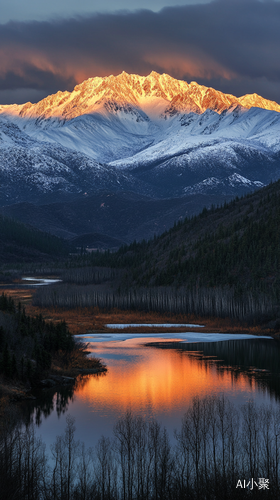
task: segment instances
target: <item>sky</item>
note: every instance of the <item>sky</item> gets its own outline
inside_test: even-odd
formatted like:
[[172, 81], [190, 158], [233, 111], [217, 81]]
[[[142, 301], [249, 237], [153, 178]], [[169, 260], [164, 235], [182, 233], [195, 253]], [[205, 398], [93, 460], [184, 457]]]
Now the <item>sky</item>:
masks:
[[255, 92], [280, 104], [280, 0], [164, 0], [8, 0], [0, 0], [0, 104], [21, 103], [28, 101], [35, 102], [50, 94], [65, 90], [72, 91], [75, 85], [90, 77], [115, 75], [124, 72], [146, 75], [153, 71], [165, 73], [188, 82], [194, 81], [237, 96]]

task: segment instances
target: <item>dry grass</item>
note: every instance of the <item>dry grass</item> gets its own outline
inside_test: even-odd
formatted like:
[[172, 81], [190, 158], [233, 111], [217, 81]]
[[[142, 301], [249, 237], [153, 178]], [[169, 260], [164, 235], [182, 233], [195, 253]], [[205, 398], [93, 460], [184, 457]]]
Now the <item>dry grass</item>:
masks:
[[27, 306], [31, 304], [33, 296], [36, 291], [35, 289], [27, 289], [21, 288], [19, 289], [1, 289], [0, 291], [1, 295], [3, 293], [11, 297], [16, 301], [14, 302], [18, 302], [20, 301], [23, 305]]
[[[228, 318], [206, 318], [193, 315], [175, 314], [163, 314], [156, 312], [134, 311], [128, 310], [126, 311], [114, 309], [108, 311], [102, 310], [97, 307], [88, 308], [90, 307], [72, 309], [54, 308], [40, 308], [32, 305], [32, 298], [36, 290], [30, 289], [10, 290], [2, 290], [17, 301], [19, 300], [25, 305], [27, 314], [33, 316], [41, 314], [45, 320], [50, 320], [56, 322], [65, 320], [72, 334], [83, 334], [89, 332], [95, 332], [104, 333], [111, 332], [118, 333], [117, 329], [109, 329], [105, 325], [109, 323], [188, 323], [205, 325], [204, 332], [215, 333], [248, 333], [258, 335], [272, 334], [272, 330], [264, 329], [258, 325], [254, 326], [249, 326], [236, 320]], [[129, 328], [130, 332], [144, 333], [169, 332], [178, 332], [185, 331], [186, 327], [180, 328], [159, 328], [140, 327], [136, 328]], [[203, 331], [199, 328], [188, 328], [188, 331]], [[120, 331], [124, 332], [127, 330], [123, 329]]]

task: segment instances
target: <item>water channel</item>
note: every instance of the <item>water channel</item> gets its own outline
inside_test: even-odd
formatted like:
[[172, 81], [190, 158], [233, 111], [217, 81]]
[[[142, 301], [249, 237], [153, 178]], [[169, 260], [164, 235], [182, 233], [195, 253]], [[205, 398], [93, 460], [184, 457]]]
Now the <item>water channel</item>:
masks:
[[59, 392], [52, 389], [47, 389], [40, 393], [36, 401], [29, 402], [25, 407], [26, 419], [36, 422], [37, 433], [48, 445], [54, 442], [56, 436], [64, 432], [66, 415], [71, 414], [76, 420], [76, 438], [85, 442], [87, 446], [94, 446], [102, 435], [112, 437], [114, 422], [130, 408], [134, 414], [140, 414], [147, 419], [155, 418], [166, 427], [171, 438], [175, 428], [179, 429], [182, 417], [194, 396], [217, 395], [223, 393], [238, 406], [253, 398], [257, 404], [278, 405], [280, 400], [280, 345], [274, 339], [236, 335], [210, 334], [203, 331], [198, 333], [148, 334], [127, 334], [122, 332], [114, 334], [84, 335], [83, 340], [89, 343], [89, 349], [92, 355], [99, 357], [106, 363], [108, 370], [105, 374], [83, 376], [72, 388], [64, 388]]

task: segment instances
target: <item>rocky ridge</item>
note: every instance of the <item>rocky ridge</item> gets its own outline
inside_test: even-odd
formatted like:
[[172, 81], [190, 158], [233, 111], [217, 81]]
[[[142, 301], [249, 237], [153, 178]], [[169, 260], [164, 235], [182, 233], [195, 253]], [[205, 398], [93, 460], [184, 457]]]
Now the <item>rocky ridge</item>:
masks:
[[0, 106], [0, 113], [17, 115], [26, 118], [58, 118], [66, 120], [97, 111], [106, 104], [116, 103], [129, 110], [129, 105], [141, 108], [143, 102], [153, 99], [165, 101], [161, 115], [166, 117], [178, 113], [186, 113], [193, 112], [201, 114], [210, 109], [219, 113], [232, 106], [240, 105], [245, 108], [257, 107], [280, 112], [280, 105], [275, 102], [267, 100], [257, 94], [245, 95], [239, 98], [193, 82], [189, 83], [175, 79], [165, 73], [161, 75], [153, 71], [146, 77], [123, 72], [116, 76], [112, 75], [103, 78], [99, 77], [91, 78], [76, 86], [72, 92], [59, 92], [46, 98], [35, 104], [29, 102], [22, 105]]

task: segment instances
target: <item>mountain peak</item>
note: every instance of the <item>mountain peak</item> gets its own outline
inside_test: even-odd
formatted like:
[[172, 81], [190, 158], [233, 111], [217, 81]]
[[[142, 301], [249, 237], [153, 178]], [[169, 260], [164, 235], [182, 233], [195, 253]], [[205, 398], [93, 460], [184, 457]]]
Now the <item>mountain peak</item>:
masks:
[[153, 71], [147, 76], [149, 77], [153, 77], [158, 79], [161, 75], [154, 71]]
[[[199, 114], [204, 113], [208, 108], [220, 114], [226, 109], [239, 105], [245, 108], [257, 107], [280, 112], [280, 106], [276, 102], [270, 101], [256, 94], [248, 94], [239, 98], [229, 94], [225, 94], [212, 88], [201, 85], [194, 81], [189, 84], [184, 81], [176, 79], [167, 74], [160, 74], [154, 71], [145, 77], [134, 74], [129, 74], [124, 71], [117, 76], [97, 77], [91, 78], [75, 86], [73, 92], [58, 92], [35, 104], [28, 103], [17, 106], [6, 106], [0, 107], [0, 113], [18, 115], [22, 117], [46, 119], [50, 118], [71, 119], [84, 114], [117, 112], [127, 106], [145, 109], [149, 106], [159, 110], [159, 117], [166, 118], [178, 114], [193, 112]], [[117, 105], [121, 104], [121, 108]]]

